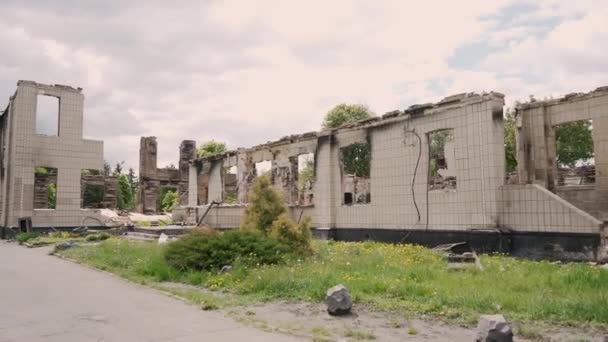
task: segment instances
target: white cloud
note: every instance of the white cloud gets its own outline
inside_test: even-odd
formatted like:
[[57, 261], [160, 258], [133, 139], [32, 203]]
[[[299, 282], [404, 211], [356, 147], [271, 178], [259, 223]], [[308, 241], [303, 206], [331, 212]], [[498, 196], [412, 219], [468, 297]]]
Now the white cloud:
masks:
[[[247, 146], [290, 134], [317, 129], [325, 112], [339, 102], [364, 102], [379, 114], [416, 103], [435, 101], [452, 93], [493, 89], [517, 96], [589, 89], [606, 80], [606, 21], [600, 1], [565, 2], [554, 0], [544, 2], [508, 0], [450, 2], [440, 1], [312, 1], [304, 2], [266, 1], [182, 1], [178, 3], [159, 1], [108, 1], [93, 4], [70, 0], [47, 2], [6, 0], [0, 6], [0, 43], [5, 47], [0, 58], [0, 91], [8, 97], [13, 92], [17, 79], [30, 79], [47, 83], [60, 83], [83, 87], [85, 94], [85, 135], [105, 140], [105, 157], [112, 162], [125, 160], [127, 165], [137, 167], [139, 136], [152, 135], [159, 137], [159, 165], [176, 163], [179, 142], [184, 139], [228, 141], [229, 147]], [[463, 44], [482, 41], [490, 51], [476, 67], [464, 70], [451, 66], [447, 59]], [[535, 6], [534, 10], [518, 14], [507, 27], [501, 27], [494, 15], [513, 3]], [[555, 27], [542, 27], [537, 24], [548, 18], [559, 21]]]

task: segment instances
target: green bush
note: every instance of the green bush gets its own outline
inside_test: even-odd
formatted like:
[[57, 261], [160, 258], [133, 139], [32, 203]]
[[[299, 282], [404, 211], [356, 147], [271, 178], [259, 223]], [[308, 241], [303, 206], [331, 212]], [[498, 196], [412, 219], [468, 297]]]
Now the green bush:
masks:
[[35, 232], [21, 232], [16, 235], [15, 238], [20, 244], [28, 241], [35, 238], [39, 237], [39, 234]]
[[241, 230], [258, 232], [277, 241], [286, 247], [292, 252], [303, 255], [312, 253], [311, 243], [312, 237], [310, 230], [310, 218], [306, 216], [300, 224], [295, 224], [287, 213], [287, 208], [282, 197], [273, 187], [267, 176], [262, 176], [255, 179], [253, 184], [251, 193], [249, 198], [250, 202], [246, 210], [241, 226]]
[[312, 248], [311, 244], [312, 240], [312, 236], [310, 228], [311, 219], [307, 216], [299, 224], [295, 224], [287, 214], [283, 214], [274, 221], [271, 227], [269, 236], [273, 239], [289, 247], [294, 252], [298, 254], [312, 254]]
[[241, 225], [241, 229], [247, 230], [258, 231], [267, 234], [273, 222], [282, 214], [286, 212], [286, 207], [280, 194], [273, 188], [271, 183], [267, 176], [261, 176], [256, 178], [252, 186], [249, 198], [249, 204], [246, 209]]
[[85, 239], [87, 241], [103, 241], [111, 237], [111, 235], [105, 232], [102, 232], [100, 233], [88, 235]]
[[165, 257], [168, 264], [180, 271], [189, 270], [201, 271], [206, 270], [216, 270], [226, 265], [231, 265], [238, 260], [246, 263], [257, 264], [275, 264], [280, 262], [287, 250], [285, 246], [274, 240], [266, 237], [259, 232], [239, 230], [234, 230], [219, 234], [190, 233], [179, 240], [170, 243], [167, 247]]

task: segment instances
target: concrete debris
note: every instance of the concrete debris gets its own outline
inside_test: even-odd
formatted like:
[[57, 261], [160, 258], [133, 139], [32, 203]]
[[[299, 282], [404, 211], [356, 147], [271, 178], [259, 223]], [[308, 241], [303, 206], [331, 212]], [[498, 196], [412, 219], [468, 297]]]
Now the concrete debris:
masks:
[[75, 244], [74, 241], [67, 241], [55, 245], [55, 249], [58, 250], [66, 250], [71, 248], [74, 247]]
[[346, 287], [340, 284], [327, 290], [326, 297], [327, 310], [330, 315], [346, 315], [350, 313], [352, 308], [352, 301], [350, 296]]
[[503, 315], [497, 314], [499, 315], [482, 315], [479, 320], [478, 327], [478, 335], [476, 341], [479, 342], [513, 342], [513, 332]]
[[466, 252], [461, 254], [449, 253], [446, 254], [446, 258], [448, 262], [448, 270], [463, 270], [467, 269], [476, 268], [483, 271], [483, 266], [482, 266], [478, 256], [475, 252]]
[[169, 236], [163, 233], [161, 233], [158, 239], [158, 244], [164, 244], [168, 242], [169, 242]]

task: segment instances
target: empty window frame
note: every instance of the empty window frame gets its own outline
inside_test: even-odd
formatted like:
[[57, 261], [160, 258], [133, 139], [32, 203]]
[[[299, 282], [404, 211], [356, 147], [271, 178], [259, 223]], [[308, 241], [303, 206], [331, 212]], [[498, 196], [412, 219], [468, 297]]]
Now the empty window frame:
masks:
[[[106, 196], [105, 179], [104, 175], [98, 170], [82, 170], [81, 175], [81, 208], [88, 209], [104, 208], [108, 207], [107, 203], [104, 201]], [[116, 198], [114, 193], [114, 198]]]
[[34, 173], [34, 198], [33, 209], [56, 209], [57, 191], [57, 168], [41, 167], [36, 167]]
[[232, 204], [237, 203], [238, 199], [238, 171], [236, 166], [232, 166], [228, 167], [224, 167], [223, 178], [223, 203], [228, 204]]
[[295, 204], [302, 206], [308, 206], [313, 205], [313, 195], [314, 173], [314, 154], [312, 153], [297, 155], [297, 176], [293, 185], [295, 187], [296, 199]]
[[596, 176], [594, 152], [593, 131], [593, 124], [592, 120], [581, 120], [572, 122], [561, 124], [554, 127], [555, 137], [555, 144], [557, 172], [557, 177], [556, 181], [558, 186], [566, 186], [594, 184]]
[[58, 97], [43, 95], [37, 95], [36, 118], [36, 134], [51, 136], [59, 136], [59, 115], [60, 101]]
[[355, 143], [340, 149], [340, 160], [342, 168], [342, 180], [341, 184], [343, 197], [343, 205], [363, 204], [371, 203], [371, 184], [370, 180], [371, 158], [371, 144], [367, 143]]
[[255, 163], [255, 172], [256, 176], [270, 175], [269, 174], [272, 168], [272, 161], [268, 160], [266, 160]]
[[455, 190], [457, 186], [455, 163], [454, 129], [443, 129], [428, 133], [429, 158], [428, 171], [428, 190]]

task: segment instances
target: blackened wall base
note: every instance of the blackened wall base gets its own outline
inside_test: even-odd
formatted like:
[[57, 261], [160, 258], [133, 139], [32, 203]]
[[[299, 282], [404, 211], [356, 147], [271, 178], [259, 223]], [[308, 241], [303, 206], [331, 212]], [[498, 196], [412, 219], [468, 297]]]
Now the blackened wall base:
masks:
[[427, 230], [367, 229], [345, 228], [334, 228], [330, 229], [313, 229], [314, 237], [325, 238], [340, 241], [364, 241], [368, 240], [384, 242], [416, 244], [431, 247], [449, 243], [466, 242], [466, 246], [457, 247], [473, 250], [479, 253], [507, 253], [515, 256], [536, 259], [567, 260], [575, 261], [596, 260], [597, 256], [597, 251], [600, 245], [600, 234], [543, 232], [521, 232], [494, 230], [471, 230], [463, 231], [441, 230]]

